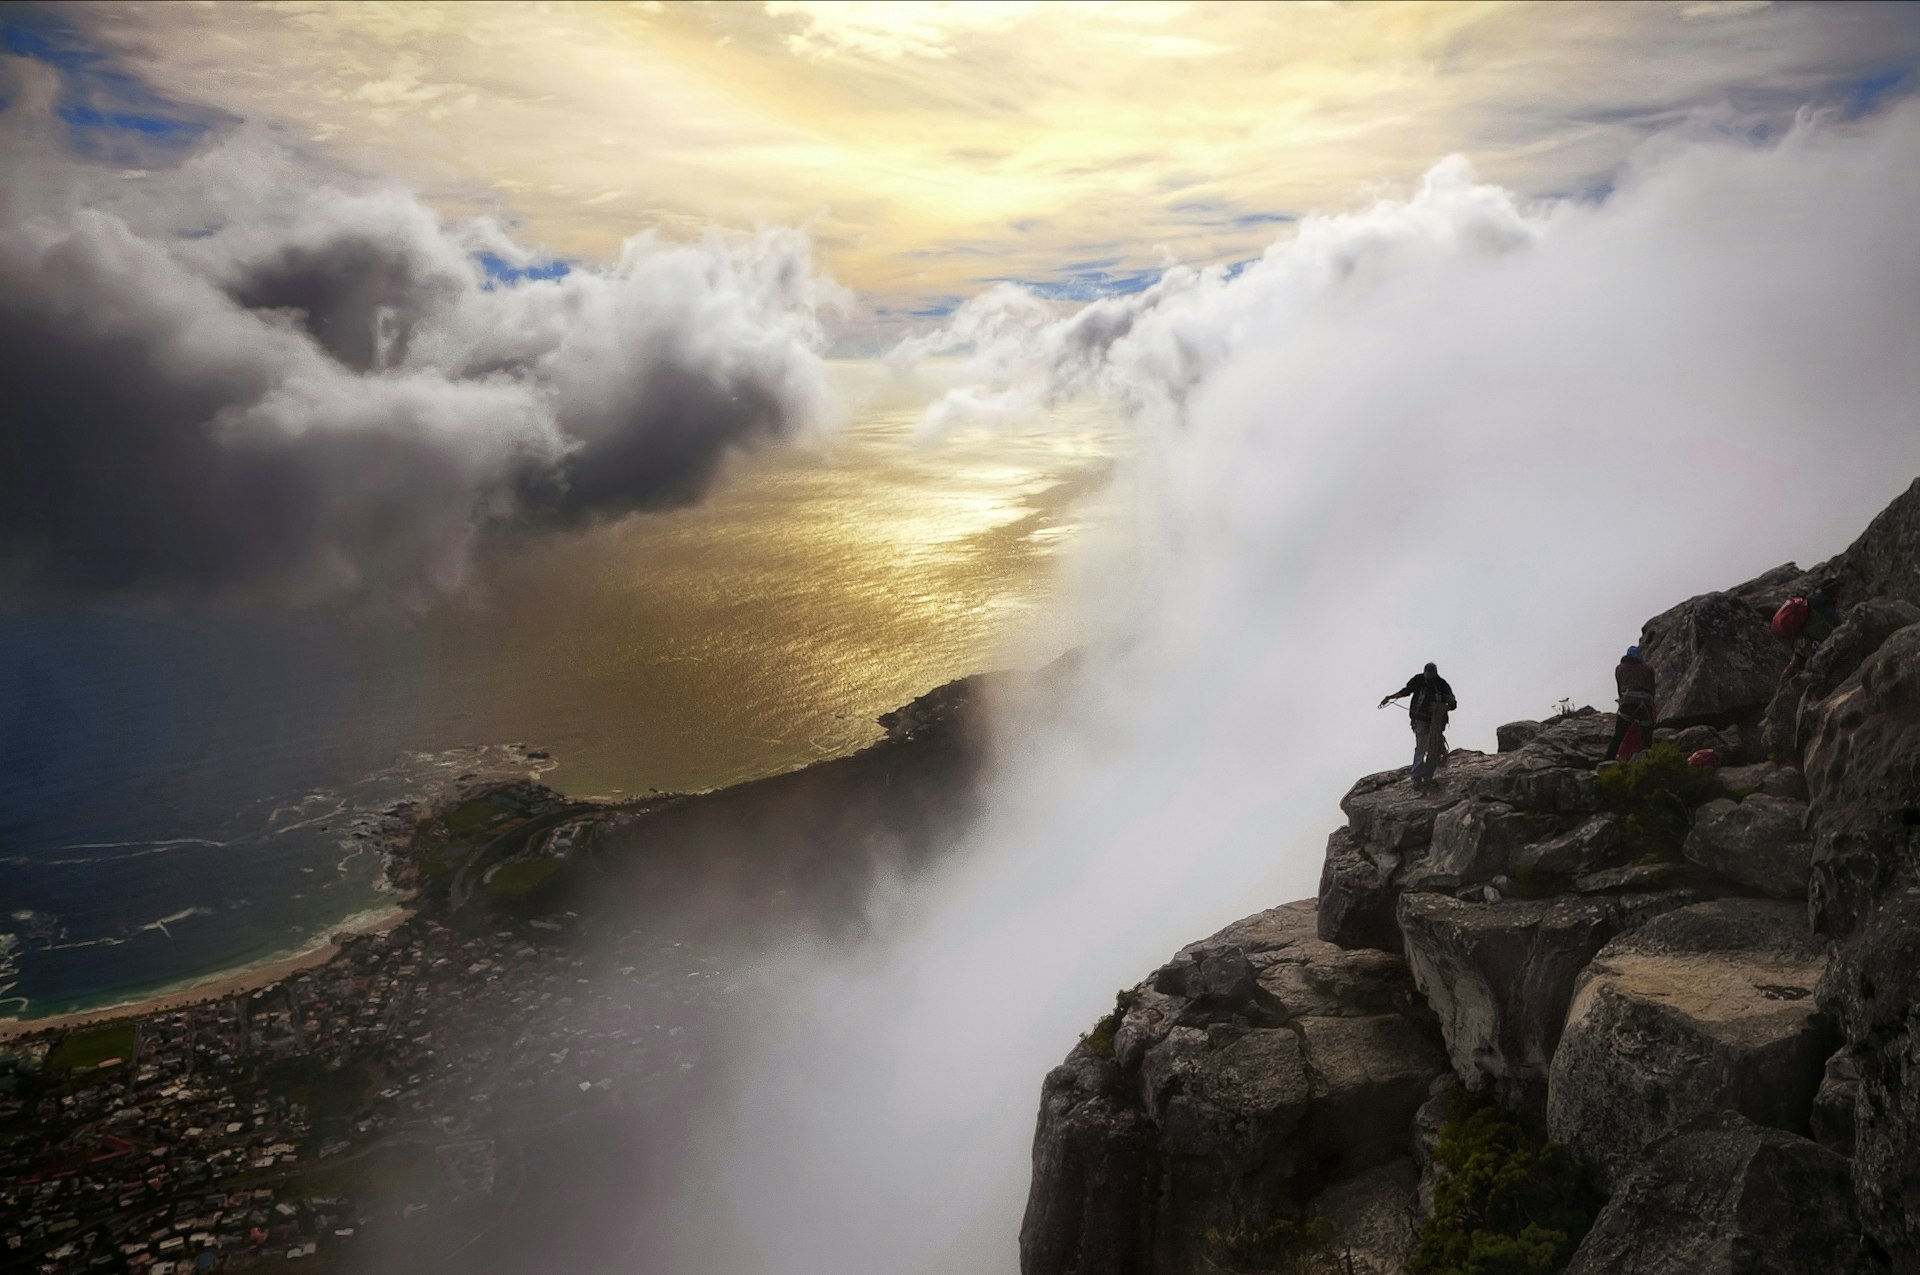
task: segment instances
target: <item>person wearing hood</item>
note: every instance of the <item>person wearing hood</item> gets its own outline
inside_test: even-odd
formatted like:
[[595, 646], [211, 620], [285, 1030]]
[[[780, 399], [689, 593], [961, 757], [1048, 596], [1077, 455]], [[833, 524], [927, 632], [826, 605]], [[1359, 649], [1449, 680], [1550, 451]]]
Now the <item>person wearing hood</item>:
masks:
[[1615, 759], [1629, 730], [1635, 723], [1639, 726], [1643, 748], [1651, 745], [1655, 719], [1656, 674], [1652, 667], [1643, 660], [1640, 646], [1636, 644], [1628, 647], [1615, 670], [1618, 705], [1614, 734], [1605, 756], [1605, 761]]

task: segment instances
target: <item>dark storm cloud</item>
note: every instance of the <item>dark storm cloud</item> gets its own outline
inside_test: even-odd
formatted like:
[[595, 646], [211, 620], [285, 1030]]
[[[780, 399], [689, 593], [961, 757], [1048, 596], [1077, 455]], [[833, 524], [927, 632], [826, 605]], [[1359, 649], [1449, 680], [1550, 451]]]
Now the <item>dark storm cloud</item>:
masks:
[[459, 586], [481, 540], [493, 529], [566, 526], [699, 499], [729, 446], [784, 436], [819, 419], [823, 402], [817, 311], [839, 291], [813, 273], [805, 237], [787, 230], [689, 245], [638, 235], [611, 266], [497, 286], [480, 258], [527, 266], [537, 259], [490, 224], [449, 224], [408, 192], [322, 177], [256, 137], [242, 134], [175, 169], [123, 178], [62, 156], [32, 124], [32, 101], [7, 111], [0, 149], [16, 179], [0, 202], [0, 412], [0, 584], [9, 596], [235, 594], [305, 603], [360, 596], [421, 601]]

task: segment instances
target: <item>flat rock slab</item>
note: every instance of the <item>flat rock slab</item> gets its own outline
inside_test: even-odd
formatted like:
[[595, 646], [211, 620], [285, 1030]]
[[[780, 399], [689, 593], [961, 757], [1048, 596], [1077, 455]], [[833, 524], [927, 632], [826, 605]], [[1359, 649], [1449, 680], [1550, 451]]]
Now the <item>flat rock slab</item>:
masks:
[[1863, 1252], [1847, 1160], [1803, 1138], [1726, 1115], [1662, 1139], [1617, 1190], [1569, 1264], [1565, 1275], [1866, 1275], [1887, 1269]]
[[1826, 1059], [1837, 1044], [1833, 1027], [1814, 1000], [1814, 990], [1826, 966], [1825, 944], [1807, 932], [1803, 911], [1791, 904], [1731, 899], [1693, 905], [1666, 913], [1607, 945], [1581, 976], [1549, 1071], [1548, 1122], [1552, 1136], [1592, 1163], [1608, 1185], [1618, 1185], [1646, 1145], [1703, 1115], [1726, 1108], [1766, 1125], [1804, 1134]]

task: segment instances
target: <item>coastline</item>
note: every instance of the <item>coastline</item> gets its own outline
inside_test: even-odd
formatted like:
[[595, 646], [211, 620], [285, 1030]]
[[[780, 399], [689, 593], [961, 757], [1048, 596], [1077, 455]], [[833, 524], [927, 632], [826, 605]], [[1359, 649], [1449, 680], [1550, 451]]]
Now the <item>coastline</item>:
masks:
[[347, 918], [325, 935], [294, 952], [268, 958], [240, 968], [215, 972], [183, 985], [111, 1004], [33, 1018], [0, 1019], [0, 1045], [45, 1033], [69, 1031], [82, 1026], [121, 1019], [144, 1017], [269, 987], [302, 970], [325, 965], [340, 951], [339, 937], [385, 933], [414, 916], [413, 909], [400, 903], [372, 914], [363, 913]]

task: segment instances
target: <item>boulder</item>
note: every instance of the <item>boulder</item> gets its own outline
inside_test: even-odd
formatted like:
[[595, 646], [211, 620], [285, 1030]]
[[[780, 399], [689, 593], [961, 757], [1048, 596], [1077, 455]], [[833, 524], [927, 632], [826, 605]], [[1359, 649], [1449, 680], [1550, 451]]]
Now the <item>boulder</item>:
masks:
[[1514, 855], [1512, 868], [1517, 882], [1524, 887], [1534, 878], [1569, 879], [1603, 866], [1620, 851], [1621, 832], [1617, 818], [1611, 815], [1594, 815], [1561, 835], [1539, 840], [1523, 847]]
[[1679, 728], [1656, 727], [1652, 742], [1668, 744], [1688, 756], [1701, 749], [1712, 749], [1723, 759], [1736, 757], [1740, 746], [1737, 734], [1702, 725], [1696, 725]]
[[1613, 1195], [1566, 1268], [1566, 1275], [1862, 1275], [1887, 1269], [1877, 1256], [1863, 1251], [1846, 1159], [1806, 1139], [1725, 1113], [1661, 1139]]
[[1516, 751], [1535, 738], [1544, 728], [1543, 723], [1531, 720], [1520, 720], [1501, 725], [1496, 728], [1496, 752], [1501, 753], [1508, 753]]
[[[1838, 950], [1832, 971], [1820, 987], [1820, 1002], [1838, 1017], [1850, 1063], [1857, 1076], [1852, 1110], [1854, 1179], [1865, 1229], [1888, 1251], [1898, 1271], [1920, 1270], [1920, 890], [1906, 889], [1883, 899], [1863, 928]], [[1843, 1072], [1833, 1099], [1840, 1100], [1846, 1083]]]
[[1842, 607], [1870, 597], [1885, 596], [1920, 605], [1920, 478], [1897, 496], [1838, 559], [1835, 594]]
[[1395, 901], [1399, 892], [1392, 879], [1392, 869], [1400, 860], [1396, 853], [1377, 858], [1367, 855], [1351, 829], [1342, 827], [1330, 835], [1319, 888], [1317, 922], [1319, 938], [1345, 948], [1375, 948], [1398, 953], [1402, 948], [1401, 934], [1395, 919]]
[[1403, 1275], [1413, 1257], [1419, 1222], [1424, 1213], [1419, 1196], [1420, 1172], [1411, 1159], [1403, 1157], [1331, 1186], [1307, 1204], [1305, 1214], [1326, 1220], [1337, 1240], [1328, 1245], [1327, 1256], [1336, 1260], [1341, 1275]]
[[1844, 612], [1841, 625], [1813, 654], [1804, 668], [1779, 691], [1768, 705], [1763, 732], [1765, 754], [1775, 759], [1798, 763], [1810, 741], [1812, 725], [1807, 710], [1829, 696], [1893, 635], [1901, 629], [1920, 622], [1920, 608], [1903, 600], [1871, 597]]
[[1503, 1104], [1537, 1109], [1543, 1104], [1549, 1064], [1558, 1041], [1577, 978], [1596, 953], [1623, 928], [1686, 899], [1591, 900], [1578, 898], [1479, 904], [1434, 894], [1405, 894], [1399, 902], [1399, 918], [1414, 979], [1438, 1017], [1455, 1076], [1471, 1089], [1491, 1088]]
[[[1206, 1269], [1234, 1237], [1257, 1236], [1289, 1218], [1304, 1217], [1328, 1193], [1408, 1155], [1408, 1129], [1433, 1080], [1445, 1071], [1437, 1029], [1404, 964], [1389, 952], [1346, 950], [1321, 940], [1312, 902], [1289, 905], [1255, 915], [1183, 950], [1137, 989], [1108, 1032], [1091, 1034], [1048, 1076], [1034, 1147], [1034, 1173], [1020, 1242], [1025, 1275]], [[1380, 1183], [1336, 1197], [1361, 1248], [1392, 1195]], [[1398, 1170], [1401, 1202], [1412, 1198], [1411, 1170]]]
[[1660, 723], [1669, 727], [1733, 725], [1744, 718], [1757, 718], [1772, 697], [1776, 682], [1790, 655], [1787, 649], [1770, 631], [1770, 613], [1729, 593], [1709, 593], [1692, 598], [1646, 622], [1639, 645], [1657, 677]]
[[1407, 869], [1402, 879], [1405, 888], [1452, 890], [1467, 885], [1484, 883], [1508, 872], [1515, 854], [1528, 843], [1547, 834], [1552, 828], [1552, 816], [1522, 812], [1509, 804], [1484, 797], [1468, 797], [1437, 815], [1428, 852]]
[[1826, 962], [1825, 945], [1806, 931], [1801, 912], [1793, 904], [1729, 898], [1668, 911], [1607, 945], [1579, 979], [1549, 1074], [1547, 1111], [1550, 1134], [1593, 1164], [1604, 1182], [1617, 1186], [1647, 1144], [1700, 1116], [1726, 1107], [1765, 1125], [1803, 1134], [1825, 1061], [1834, 1049], [1833, 1030], [1812, 995]]
[[1855, 1145], [1855, 1114], [1859, 1084], [1859, 1071], [1852, 1051], [1844, 1047], [1829, 1058], [1810, 1115], [1810, 1129], [1816, 1141], [1839, 1154], [1852, 1157]]
[[1756, 793], [1740, 801], [1717, 799], [1698, 809], [1682, 850], [1686, 859], [1766, 897], [1798, 901], [1806, 899], [1811, 868], [1811, 842], [1805, 831], [1807, 805], [1801, 802]]
[[1737, 798], [1756, 793], [1801, 802], [1807, 802], [1808, 794], [1805, 776], [1796, 766], [1769, 762], [1763, 762], [1745, 766], [1723, 767], [1719, 772], [1720, 779]]
[[1898, 630], [1831, 694], [1807, 713], [1812, 728], [1805, 757], [1813, 848], [1809, 905], [1817, 930], [1841, 938], [1857, 929], [1877, 896], [1920, 881], [1920, 624]]

